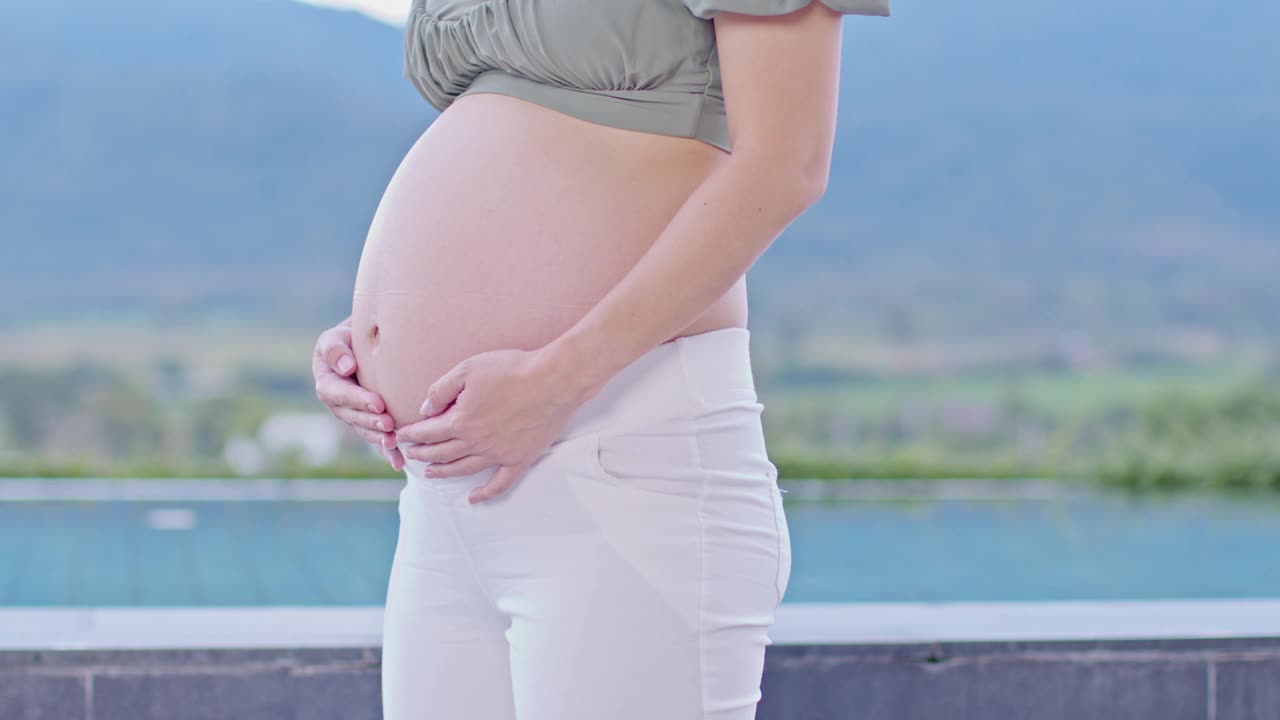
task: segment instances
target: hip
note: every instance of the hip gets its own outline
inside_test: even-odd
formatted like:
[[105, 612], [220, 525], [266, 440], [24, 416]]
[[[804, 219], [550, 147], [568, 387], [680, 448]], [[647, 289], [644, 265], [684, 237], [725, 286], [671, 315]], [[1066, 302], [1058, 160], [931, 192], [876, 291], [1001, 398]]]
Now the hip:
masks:
[[561, 434], [504, 494], [474, 506], [466, 500], [471, 489], [487, 481], [496, 467], [463, 477], [423, 478], [424, 461], [407, 461], [400, 508], [407, 557], [432, 533], [419, 522], [424, 517], [447, 518], [468, 549], [468, 554], [486, 576], [498, 578], [528, 573], [541, 577], [613, 566], [649, 567], [656, 578], [674, 567], [686, 567], [690, 582], [709, 570], [698, 558], [737, 574], [738, 581], [780, 603], [790, 571], [790, 539], [775, 467], [768, 456], [749, 356], [749, 331], [735, 327], [681, 337], [650, 350], [613, 377], [605, 387], [576, 411]]
[[[626, 366], [574, 412], [563, 430], [530, 467], [531, 474], [545, 466], [589, 462], [606, 480], [625, 475], [663, 475], [656, 465], [644, 469], [627, 467], [627, 454], [635, 461], [670, 462], [672, 473], [681, 465], [693, 472], [728, 470], [732, 474], [747, 474], [751, 483], [776, 485], [776, 468], [768, 458], [762, 423], [763, 404], [758, 401], [750, 355], [750, 332], [744, 327], [725, 327], [695, 334], [683, 335], [656, 346]], [[410, 484], [434, 488], [476, 485], [496, 469], [490, 468], [468, 476], [425, 479], [421, 472], [429, 463], [409, 459], [404, 469]]]

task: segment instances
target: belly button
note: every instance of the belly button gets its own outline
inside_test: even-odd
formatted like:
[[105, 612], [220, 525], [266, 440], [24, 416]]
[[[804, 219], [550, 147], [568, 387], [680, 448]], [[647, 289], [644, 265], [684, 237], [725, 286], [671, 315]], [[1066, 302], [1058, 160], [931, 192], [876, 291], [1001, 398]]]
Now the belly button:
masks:
[[378, 325], [375, 322], [371, 327], [369, 335], [372, 341], [377, 342], [380, 330]]

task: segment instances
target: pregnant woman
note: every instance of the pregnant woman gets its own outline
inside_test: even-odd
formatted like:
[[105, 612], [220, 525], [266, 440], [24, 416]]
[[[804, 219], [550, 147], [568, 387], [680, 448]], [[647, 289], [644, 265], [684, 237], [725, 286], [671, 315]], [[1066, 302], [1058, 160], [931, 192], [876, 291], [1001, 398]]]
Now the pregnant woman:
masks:
[[887, 0], [414, 0], [406, 26], [406, 77], [441, 114], [417, 140], [393, 176], [374, 217], [356, 277], [351, 318], [320, 336], [314, 363], [319, 398], [405, 472], [398, 538], [387, 595], [382, 656], [383, 710], [387, 720], [745, 720], [756, 715], [767, 635], [790, 576], [790, 542], [775, 469], [766, 452], [749, 356], [745, 272], [785, 228], [824, 193], [833, 143], [843, 14], [888, 15]]

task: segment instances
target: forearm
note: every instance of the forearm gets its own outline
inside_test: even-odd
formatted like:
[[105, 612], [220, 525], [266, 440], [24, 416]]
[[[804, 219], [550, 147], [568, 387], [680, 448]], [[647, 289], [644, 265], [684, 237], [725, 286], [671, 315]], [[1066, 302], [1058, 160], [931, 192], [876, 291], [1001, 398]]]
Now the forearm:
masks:
[[659, 237], [631, 270], [578, 322], [549, 345], [550, 354], [568, 382], [590, 395], [630, 362], [694, 322], [715, 301], [724, 295], [768, 248], [780, 233], [812, 204], [822, 192], [819, 182], [784, 163], [768, 162], [763, 158], [735, 155], [718, 167], [688, 198]]

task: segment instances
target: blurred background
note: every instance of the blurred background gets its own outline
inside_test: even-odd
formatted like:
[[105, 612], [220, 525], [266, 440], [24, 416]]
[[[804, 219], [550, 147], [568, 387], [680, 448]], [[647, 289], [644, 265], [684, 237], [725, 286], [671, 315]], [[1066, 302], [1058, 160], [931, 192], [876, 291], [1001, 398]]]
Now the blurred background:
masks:
[[[1280, 4], [1252, 0], [1227, 6], [1195, 1], [1081, 0], [1069, 3], [895, 1], [893, 19], [846, 18], [839, 124], [831, 182], [824, 198], [786, 231], [751, 271], [753, 352], [770, 448], [783, 478], [1041, 478], [1134, 488], [1280, 489], [1280, 62]], [[370, 218], [399, 160], [436, 114], [401, 75], [403, 0], [313, 4], [284, 0], [78, 2], [6, 0], [0, 12], [0, 474], [22, 477], [399, 477], [367, 444], [331, 417], [315, 398], [309, 360], [317, 334], [349, 314], [353, 279]]]
[[[834, 173], [826, 197], [786, 231], [750, 272], [754, 347], [769, 439], [784, 472], [851, 475], [1113, 473], [1126, 483], [1280, 484], [1280, 212], [1276, 191], [1280, 158], [1280, 53], [1268, 29], [1280, 26], [1280, 6], [1252, 1], [1225, 9], [1192, 1], [1091, 0], [1067, 4], [935, 3], [903, 1], [892, 19], [848, 18]], [[349, 2], [368, 12], [282, 0], [71, 2], [13, 0], [0, 7], [0, 471], [9, 474], [389, 474], [386, 463], [330, 422], [313, 394], [308, 357], [318, 332], [348, 315], [354, 273], [373, 211], [396, 165], [435, 113], [401, 76], [403, 0]]]

